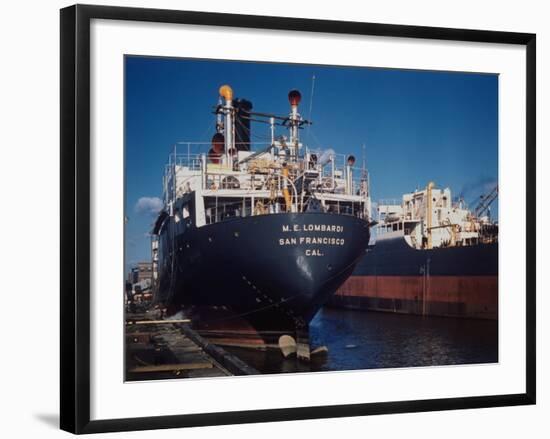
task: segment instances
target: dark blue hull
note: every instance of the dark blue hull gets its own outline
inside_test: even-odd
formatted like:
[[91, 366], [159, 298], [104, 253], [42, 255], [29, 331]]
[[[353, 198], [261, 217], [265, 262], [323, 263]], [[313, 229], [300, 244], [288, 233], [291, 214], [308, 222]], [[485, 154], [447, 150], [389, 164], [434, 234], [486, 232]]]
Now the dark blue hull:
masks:
[[471, 246], [440, 248], [428, 250], [417, 250], [408, 245], [402, 237], [380, 240], [374, 245], [368, 247], [365, 257], [360, 260], [355, 269], [353, 275], [362, 276], [376, 275], [381, 276], [413, 276], [421, 274], [422, 269], [427, 269], [428, 263], [430, 275], [453, 276], [483, 276], [498, 275], [498, 243], [482, 244]]
[[233, 319], [244, 319], [259, 331], [276, 331], [306, 327], [317, 312], [351, 274], [368, 245], [369, 227], [367, 222], [357, 217], [324, 213], [283, 213], [232, 219], [198, 228], [182, 226], [171, 221], [163, 230], [160, 237], [159, 281], [157, 299], [169, 305], [224, 310], [223, 317], [228, 323]]

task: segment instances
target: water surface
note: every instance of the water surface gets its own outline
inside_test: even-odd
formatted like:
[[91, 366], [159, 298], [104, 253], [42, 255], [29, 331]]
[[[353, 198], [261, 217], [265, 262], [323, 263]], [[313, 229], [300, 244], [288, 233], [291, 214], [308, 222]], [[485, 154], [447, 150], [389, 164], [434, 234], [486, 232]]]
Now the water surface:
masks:
[[498, 362], [498, 321], [436, 317], [427, 317], [376, 312], [324, 308], [316, 316], [310, 326], [310, 340], [313, 349], [319, 346], [327, 346], [328, 353], [315, 356], [309, 365], [294, 358], [284, 360], [278, 350], [265, 352], [251, 351], [233, 348], [228, 350], [235, 353], [262, 373], [271, 373], [313, 371], [332, 371], [385, 368], [491, 363]]

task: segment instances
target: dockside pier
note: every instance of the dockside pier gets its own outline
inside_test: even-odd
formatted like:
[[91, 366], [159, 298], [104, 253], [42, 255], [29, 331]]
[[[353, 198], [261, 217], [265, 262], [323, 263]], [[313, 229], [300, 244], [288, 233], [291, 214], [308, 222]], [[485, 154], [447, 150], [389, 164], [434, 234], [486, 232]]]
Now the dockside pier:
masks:
[[210, 343], [191, 328], [189, 319], [184, 316], [177, 319], [163, 319], [160, 310], [146, 310], [142, 312], [127, 312], [125, 322], [126, 362], [126, 381], [186, 378], [201, 378], [255, 374], [260, 373], [222, 348]]

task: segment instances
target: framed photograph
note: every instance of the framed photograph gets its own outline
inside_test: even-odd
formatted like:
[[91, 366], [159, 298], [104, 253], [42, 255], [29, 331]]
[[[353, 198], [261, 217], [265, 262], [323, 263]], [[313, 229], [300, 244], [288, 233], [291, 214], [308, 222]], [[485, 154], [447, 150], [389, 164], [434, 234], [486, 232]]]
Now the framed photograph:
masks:
[[86, 433], [535, 404], [535, 34], [179, 11], [78, 5], [61, 9], [61, 428], [74, 433]]

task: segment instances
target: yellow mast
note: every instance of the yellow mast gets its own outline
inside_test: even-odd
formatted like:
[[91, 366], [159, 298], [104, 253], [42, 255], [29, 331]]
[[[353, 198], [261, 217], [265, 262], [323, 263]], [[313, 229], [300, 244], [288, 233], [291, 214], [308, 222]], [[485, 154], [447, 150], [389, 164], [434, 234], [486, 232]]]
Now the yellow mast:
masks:
[[289, 170], [285, 163], [284, 165], [283, 163], [282, 171], [283, 181], [283, 194], [285, 202], [286, 209], [287, 213], [291, 211], [291, 196], [288, 188]]
[[432, 190], [435, 186], [434, 182], [429, 182], [426, 189], [427, 195], [427, 213], [426, 217], [427, 221], [427, 248], [432, 250]]

